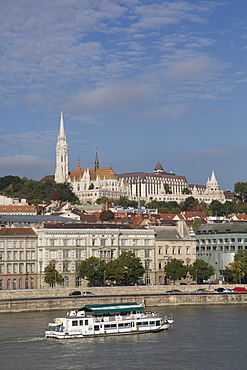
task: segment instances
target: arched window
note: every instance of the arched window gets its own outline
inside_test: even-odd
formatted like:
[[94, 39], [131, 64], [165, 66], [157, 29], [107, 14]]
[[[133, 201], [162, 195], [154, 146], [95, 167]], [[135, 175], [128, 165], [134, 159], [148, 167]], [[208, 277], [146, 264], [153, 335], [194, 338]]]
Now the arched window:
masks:
[[7, 289], [11, 289], [11, 281], [9, 278], [7, 281]]
[[65, 286], [69, 286], [69, 278], [66, 276], [65, 275], [63, 282], [64, 287]]
[[82, 278], [78, 276], [76, 278], [76, 285], [77, 287], [82, 285]]

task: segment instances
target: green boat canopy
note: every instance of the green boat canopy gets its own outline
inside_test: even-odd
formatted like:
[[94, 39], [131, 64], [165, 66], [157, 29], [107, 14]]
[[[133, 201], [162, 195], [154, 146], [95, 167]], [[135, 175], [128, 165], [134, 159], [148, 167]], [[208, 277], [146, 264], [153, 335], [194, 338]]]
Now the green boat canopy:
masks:
[[82, 311], [89, 312], [96, 314], [118, 313], [124, 313], [138, 311], [144, 311], [144, 307], [134, 302], [135, 303], [127, 303], [107, 304], [86, 305], [85, 306], [79, 309], [78, 311]]

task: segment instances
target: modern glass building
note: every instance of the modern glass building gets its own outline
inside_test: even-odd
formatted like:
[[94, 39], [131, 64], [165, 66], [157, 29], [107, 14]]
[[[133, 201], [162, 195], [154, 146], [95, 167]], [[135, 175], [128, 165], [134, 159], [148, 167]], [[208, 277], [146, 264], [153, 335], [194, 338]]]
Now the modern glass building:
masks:
[[197, 242], [196, 251], [196, 258], [201, 259], [210, 264], [215, 268], [215, 276], [211, 277], [213, 281], [225, 281], [224, 270], [227, 265], [234, 260], [234, 255], [240, 250], [247, 250], [247, 222], [226, 222], [224, 223], [217, 223], [201, 225], [197, 228], [195, 230]]

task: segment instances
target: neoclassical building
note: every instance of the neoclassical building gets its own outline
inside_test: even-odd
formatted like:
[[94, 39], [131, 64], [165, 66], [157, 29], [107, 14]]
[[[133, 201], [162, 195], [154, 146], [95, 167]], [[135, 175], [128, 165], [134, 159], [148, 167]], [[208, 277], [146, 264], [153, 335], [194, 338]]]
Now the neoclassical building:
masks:
[[105, 196], [110, 198], [117, 199], [123, 196], [136, 201], [142, 200], [149, 201], [153, 200], [166, 201], [175, 201], [179, 203], [184, 202], [187, 197], [192, 196], [198, 200], [210, 204], [214, 199], [224, 203], [226, 199], [222, 190], [220, 190], [218, 182], [213, 171], [211, 176], [205, 185], [197, 185], [189, 184], [185, 176], [180, 176], [173, 173], [167, 173], [163, 168], [159, 160], [152, 173], [140, 172], [120, 174], [116, 175], [114, 171], [111, 167], [100, 168], [97, 152], [93, 168], [82, 169], [79, 161], [75, 170], [69, 172], [68, 167], [68, 146], [65, 133], [63, 114], [61, 111], [60, 123], [60, 127], [56, 149], [56, 161], [55, 182], [67, 182], [71, 183], [73, 190], [80, 200], [82, 204], [93, 204], [99, 198]]

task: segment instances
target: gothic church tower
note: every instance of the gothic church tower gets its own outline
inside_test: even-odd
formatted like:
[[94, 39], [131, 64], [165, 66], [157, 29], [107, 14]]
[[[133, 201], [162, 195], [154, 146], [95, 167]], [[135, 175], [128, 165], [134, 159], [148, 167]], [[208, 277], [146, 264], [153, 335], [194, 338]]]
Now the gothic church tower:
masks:
[[63, 112], [61, 112], [60, 123], [60, 129], [58, 137], [58, 139], [56, 147], [56, 161], [55, 180], [56, 182], [61, 183], [65, 182], [66, 179], [68, 175], [68, 145], [66, 141], [66, 138], [64, 128]]

